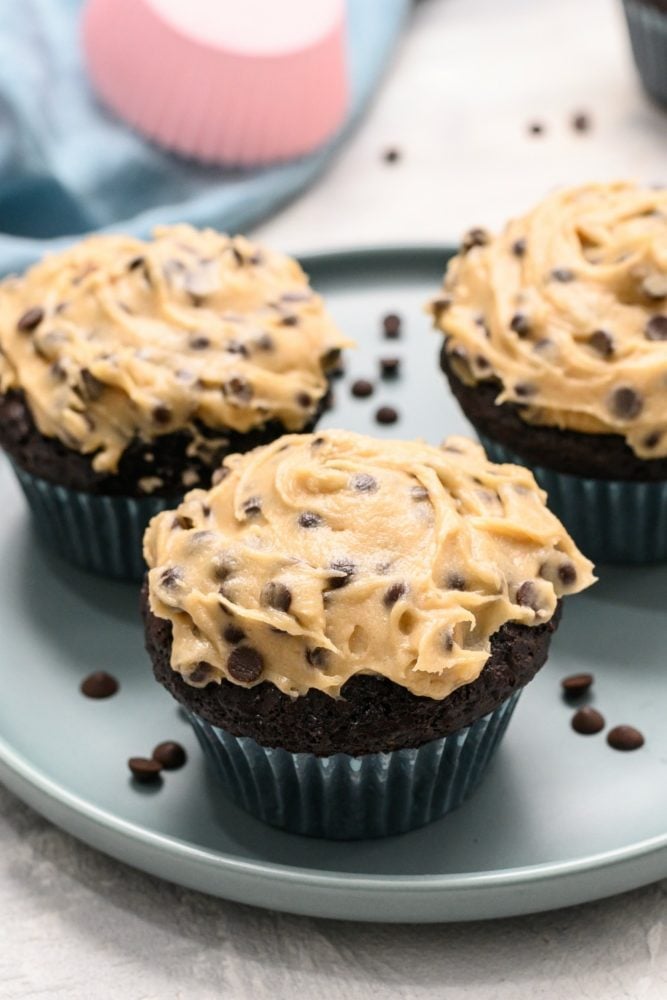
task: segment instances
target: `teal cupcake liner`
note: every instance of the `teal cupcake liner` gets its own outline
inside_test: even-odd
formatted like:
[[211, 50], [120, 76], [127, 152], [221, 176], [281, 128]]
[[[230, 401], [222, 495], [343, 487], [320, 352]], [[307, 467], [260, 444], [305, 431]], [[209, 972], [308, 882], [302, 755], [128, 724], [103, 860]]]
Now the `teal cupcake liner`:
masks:
[[174, 498], [100, 496], [70, 489], [34, 476], [12, 462], [13, 467], [29, 506], [38, 535], [51, 548], [69, 562], [82, 569], [108, 577], [126, 580], [141, 580], [145, 571], [142, 549], [143, 534], [150, 519], [156, 514], [174, 505]]
[[624, 0], [624, 7], [634, 59], [645, 89], [655, 100], [667, 105], [667, 13], [641, 0]]
[[519, 690], [494, 711], [463, 730], [415, 748], [355, 757], [342, 753], [326, 757], [265, 747], [248, 737], [236, 737], [189, 712], [190, 719], [207, 759], [216, 771], [226, 794], [241, 808], [266, 823], [297, 834], [341, 840], [383, 837], [403, 833], [437, 820], [460, 805], [479, 784], [501, 740], [520, 695]]
[[585, 555], [597, 563], [628, 564], [640, 565], [667, 561], [667, 482], [613, 481], [572, 476], [533, 465], [511, 450], [481, 434], [477, 434], [491, 460], [529, 466], [540, 486], [548, 493], [548, 505], [565, 526]]

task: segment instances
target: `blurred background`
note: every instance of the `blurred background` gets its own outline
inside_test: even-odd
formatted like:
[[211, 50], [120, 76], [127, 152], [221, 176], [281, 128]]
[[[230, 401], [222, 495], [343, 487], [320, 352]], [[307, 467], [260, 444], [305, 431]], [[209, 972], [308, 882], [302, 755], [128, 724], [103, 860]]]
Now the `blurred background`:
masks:
[[[259, 237], [287, 250], [392, 242], [453, 242], [472, 224], [498, 227], [508, 216], [526, 209], [555, 185], [625, 177], [656, 183], [664, 180], [667, 114], [644, 90], [634, 66], [622, 0], [330, 0], [232, 4], [190, 0], [3, 0], [0, 39], [0, 271], [18, 268], [60, 243], [59, 237], [112, 226], [145, 235], [155, 223], [185, 220], [233, 231], [253, 229]], [[278, 136], [278, 144], [240, 164], [223, 140], [249, 129]], [[166, 150], [164, 144], [196, 148], [202, 137], [190, 135], [200, 122], [207, 139], [216, 128], [224, 132], [207, 163]], [[157, 36], [159, 18], [184, 47], [169, 52], [172, 41]], [[263, 119], [254, 122], [249, 99], [264, 93]], [[661, 9], [664, 0], [626, 0], [626, 6]], [[278, 49], [282, 65], [280, 80], [265, 68]], [[156, 144], [145, 136], [158, 132], [167, 107], [168, 128]], [[296, 78], [294, 97], [280, 88], [290, 73]], [[85, 9], [97, 19], [88, 32], [81, 32]], [[200, 77], [205, 99], [186, 88]], [[303, 55], [303, 77], [294, 69]], [[168, 82], [157, 79], [166, 64]], [[667, 82], [667, 26], [664, 77]]]

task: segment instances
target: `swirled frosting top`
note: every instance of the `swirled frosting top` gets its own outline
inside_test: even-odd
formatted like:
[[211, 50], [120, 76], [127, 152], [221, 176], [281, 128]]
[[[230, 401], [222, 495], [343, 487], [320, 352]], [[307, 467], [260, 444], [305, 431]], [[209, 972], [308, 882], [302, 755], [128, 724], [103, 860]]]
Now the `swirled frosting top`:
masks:
[[296, 261], [243, 239], [180, 225], [156, 230], [151, 242], [118, 235], [95, 236], [41, 261], [20, 278], [9, 278], [0, 287], [0, 389], [22, 388], [40, 431], [83, 453], [94, 454], [93, 467], [100, 472], [114, 471], [125, 448], [134, 437], [150, 441], [160, 434], [199, 426], [245, 432], [275, 418], [288, 430], [299, 430], [310, 420], [327, 388], [325, 373], [345, 343]]
[[508, 620], [536, 626], [551, 619], [559, 596], [583, 590], [593, 582], [592, 567], [545, 504], [545, 498], [528, 469], [490, 463], [479, 446], [463, 438], [450, 438], [440, 449], [423, 443], [373, 439], [341, 430], [289, 437], [227, 460], [212, 489], [191, 491], [177, 509], [156, 515], [145, 534], [144, 552], [149, 568], [149, 605], [156, 616], [170, 620], [173, 626], [172, 667], [195, 687], [225, 679], [247, 686], [266, 680], [294, 697], [316, 688], [336, 697], [347, 679], [359, 673], [382, 675], [418, 694], [439, 699], [478, 677], [490, 653], [490, 637]]
[[645, 459], [667, 456], [667, 189], [640, 188], [627, 182], [577, 187], [555, 192], [524, 217], [511, 221], [500, 235], [494, 238], [481, 230], [471, 230], [446, 272], [443, 295], [431, 304], [437, 324], [448, 338], [448, 350], [458, 376], [471, 383], [495, 377], [501, 384], [497, 401], [517, 403], [525, 420], [583, 432], [621, 434], [637, 455]]

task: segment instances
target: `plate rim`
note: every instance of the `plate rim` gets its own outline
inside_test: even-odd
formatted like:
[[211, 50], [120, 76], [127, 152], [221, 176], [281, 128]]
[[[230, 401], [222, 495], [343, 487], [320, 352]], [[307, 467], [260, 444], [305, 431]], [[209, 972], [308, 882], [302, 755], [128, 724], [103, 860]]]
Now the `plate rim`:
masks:
[[[515, 890], [547, 882], [552, 883], [611, 869], [621, 871], [634, 861], [667, 858], [667, 831], [624, 846], [591, 854], [575, 859], [487, 871], [473, 871], [450, 874], [380, 875], [327, 871], [275, 862], [244, 859], [231, 854], [202, 847], [125, 819], [83, 798], [43, 772], [20, 753], [0, 733], [0, 781], [39, 813], [44, 814], [34, 798], [44, 799], [66, 812], [71, 821], [68, 825], [49, 816], [49, 820], [80, 840], [135, 867], [142, 867], [114, 852], [76, 830], [77, 819], [83, 818], [99, 831], [155, 851], [170, 858], [196, 864], [252, 882], [270, 880], [288, 889], [301, 888], [311, 891], [353, 887], [375, 898], [409, 889], [420, 896], [441, 895], [445, 897], [459, 892]], [[311, 264], [327, 266], [364, 261], [413, 261], [416, 268], [441, 257], [443, 265], [458, 248], [452, 243], [392, 243], [379, 246], [367, 245], [294, 252], [306, 271]], [[663, 873], [619, 887], [601, 886], [569, 902], [592, 900], [650, 882], [667, 875], [667, 863]], [[447, 919], [482, 919], [480, 913], [414, 917], [414, 909], [402, 919], [425, 922]], [[382, 916], [348, 912], [346, 919], [397, 919], [389, 914]], [[554, 898], [553, 907], [535, 906], [511, 912], [528, 912], [568, 905], [568, 900]], [[286, 911], [317, 914], [315, 909], [282, 904]], [[184, 885], [188, 884], [175, 872], [173, 877], [163, 874], [157, 876]], [[230, 898], [243, 899], [238, 894], [217, 892]], [[489, 916], [503, 915], [492, 911]]]
[[539, 881], [563, 878], [583, 872], [589, 873], [667, 852], [667, 832], [638, 842], [629, 846], [601, 852], [571, 861], [552, 862], [485, 872], [465, 872], [454, 875], [366, 875], [349, 872], [328, 872], [273, 862], [248, 861], [229, 854], [195, 846], [186, 841], [142, 827], [89, 802], [46, 775], [9, 746], [6, 740], [0, 736], [0, 766], [4, 765], [22, 782], [51, 800], [67, 808], [71, 815], [82, 815], [103, 830], [139, 841], [145, 846], [162, 848], [172, 855], [202, 862], [217, 868], [257, 878], [269, 877], [282, 882], [304, 884], [311, 888], [324, 888], [349, 884], [378, 894], [395, 891], [408, 885], [421, 891], [452, 891], [491, 887], [516, 888]]

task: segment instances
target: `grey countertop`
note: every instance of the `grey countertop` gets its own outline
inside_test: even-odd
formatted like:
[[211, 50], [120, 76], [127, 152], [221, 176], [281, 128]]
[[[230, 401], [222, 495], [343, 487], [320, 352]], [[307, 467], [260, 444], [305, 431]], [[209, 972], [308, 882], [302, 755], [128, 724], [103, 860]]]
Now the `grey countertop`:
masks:
[[[132, 870], [74, 841], [0, 788], [0, 1000], [72, 1000], [202, 1000], [224, 996], [227, 1000], [307, 1000], [429, 998], [441, 1000], [571, 1000], [663, 1000], [667, 995], [667, 881], [612, 899], [549, 914], [484, 923], [428, 926], [367, 925], [300, 918], [233, 904], [184, 890]], [[643, 98], [632, 69], [619, 3], [609, 0], [422, 0], [388, 79], [369, 116], [324, 179], [304, 197], [259, 230], [260, 237], [286, 250], [390, 242], [447, 242], [472, 224], [499, 225], [505, 216], [524, 209], [557, 183], [628, 176], [647, 181], [665, 181], [667, 117]], [[578, 135], [569, 125], [570, 116], [581, 109], [591, 114], [592, 131]], [[402, 160], [387, 166], [380, 155], [387, 145], [401, 148]], [[534, 118], [545, 124], [543, 136], [529, 138], [525, 125]]]

